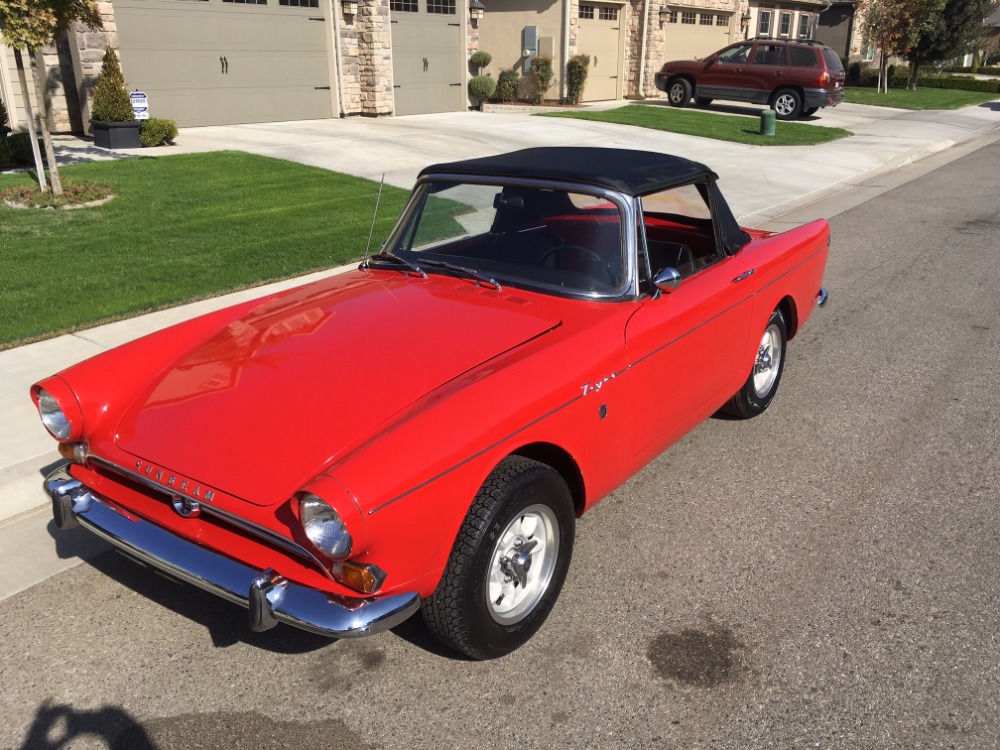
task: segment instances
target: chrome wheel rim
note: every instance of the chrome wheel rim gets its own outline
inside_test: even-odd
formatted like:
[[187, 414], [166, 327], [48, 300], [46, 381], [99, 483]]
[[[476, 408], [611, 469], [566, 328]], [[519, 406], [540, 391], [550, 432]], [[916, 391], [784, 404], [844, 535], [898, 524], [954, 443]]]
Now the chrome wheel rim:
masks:
[[772, 323], [767, 328], [760, 342], [754, 367], [753, 382], [754, 391], [759, 398], [766, 397], [773, 388], [780, 371], [782, 353], [781, 348], [781, 334], [777, 325]]
[[510, 624], [520, 621], [532, 611], [543, 597], [551, 581], [559, 551], [558, 522], [552, 510], [547, 506], [538, 504], [524, 509], [511, 521], [499, 537], [492, 553], [486, 583], [486, 594], [489, 613], [497, 623]]
[[671, 101], [675, 103], [679, 103], [683, 101], [684, 97], [684, 87], [680, 83], [676, 83], [671, 87], [670, 92], [670, 97]]
[[775, 111], [779, 114], [785, 116], [789, 115], [794, 111], [796, 102], [793, 96], [789, 94], [784, 94], [776, 98], [775, 103]]

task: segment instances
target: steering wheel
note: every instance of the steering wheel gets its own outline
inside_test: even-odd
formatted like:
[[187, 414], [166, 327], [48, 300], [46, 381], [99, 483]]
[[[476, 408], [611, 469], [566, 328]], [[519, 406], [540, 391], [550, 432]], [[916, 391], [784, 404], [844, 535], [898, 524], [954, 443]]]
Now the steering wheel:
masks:
[[[538, 262], [542, 267], [579, 273], [612, 286], [615, 281], [603, 258], [595, 251], [589, 248], [573, 244], [564, 244], [553, 248], [544, 253]], [[588, 266], [585, 271], [574, 271], [573, 267], [568, 267], [566, 262], [567, 254], [572, 258], [574, 255], [585, 262]], [[569, 265], [573, 265], [571, 260]]]

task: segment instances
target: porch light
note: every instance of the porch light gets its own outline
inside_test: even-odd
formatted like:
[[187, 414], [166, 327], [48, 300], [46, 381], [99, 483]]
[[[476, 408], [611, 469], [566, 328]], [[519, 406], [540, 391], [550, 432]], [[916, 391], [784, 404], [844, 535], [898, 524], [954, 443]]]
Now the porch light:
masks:
[[671, 10], [668, 6], [664, 5], [659, 10], [658, 14], [660, 23], [664, 24], [668, 22], [671, 14]]
[[342, 9], [345, 16], [355, 16], [358, 12], [358, 2], [355, 0], [342, 0]]
[[751, 18], [751, 15], [748, 8], [740, 17], [741, 30], [745, 31], [748, 29]]
[[483, 18], [485, 13], [485, 5], [479, 0], [472, 0], [469, 7], [470, 15], [470, 19], [479, 20]]

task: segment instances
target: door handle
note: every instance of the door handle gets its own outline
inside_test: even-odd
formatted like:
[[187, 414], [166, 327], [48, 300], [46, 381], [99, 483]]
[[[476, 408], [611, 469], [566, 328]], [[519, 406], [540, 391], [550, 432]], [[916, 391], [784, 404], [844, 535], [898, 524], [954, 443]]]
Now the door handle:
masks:
[[750, 277], [755, 273], [755, 269], [750, 269], [732, 279], [732, 283], [737, 283], [742, 281]]

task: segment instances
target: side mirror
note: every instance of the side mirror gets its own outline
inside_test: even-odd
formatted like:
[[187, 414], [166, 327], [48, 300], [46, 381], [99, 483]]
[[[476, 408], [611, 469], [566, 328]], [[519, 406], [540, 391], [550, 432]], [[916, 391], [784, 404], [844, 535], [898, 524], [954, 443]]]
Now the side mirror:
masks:
[[664, 293], [669, 293], [678, 288], [681, 282], [681, 276], [678, 270], [672, 267], [666, 267], [657, 273], [654, 279], [654, 284], [657, 289]]

